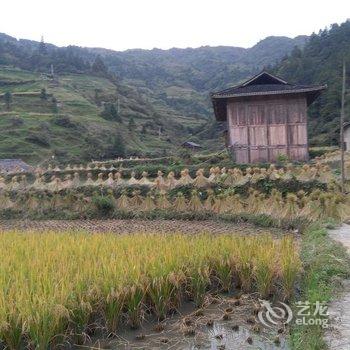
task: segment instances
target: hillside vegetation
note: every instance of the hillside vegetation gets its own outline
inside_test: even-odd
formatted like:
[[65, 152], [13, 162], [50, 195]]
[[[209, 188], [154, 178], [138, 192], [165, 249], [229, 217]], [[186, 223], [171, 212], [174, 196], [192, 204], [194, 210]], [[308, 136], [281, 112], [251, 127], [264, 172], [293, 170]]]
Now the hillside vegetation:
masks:
[[[161, 156], [176, 153], [183, 141], [190, 140], [201, 144], [205, 152], [223, 150], [222, 127], [214, 121], [209, 92], [222, 89], [238, 83], [265, 68], [292, 83], [307, 84], [328, 84], [328, 89], [309, 109], [310, 120], [309, 125], [310, 146], [330, 146], [338, 143], [342, 61], [344, 57], [350, 68], [350, 21], [333, 26], [309, 37], [303, 36], [292, 39], [284, 37], [268, 37], [249, 49], [234, 47], [208, 47], [162, 50], [129, 50], [121, 52], [97, 48], [65, 47], [61, 48], [42, 42], [16, 39], [0, 33], [0, 105], [1, 113], [0, 126], [0, 157], [19, 157], [31, 162], [48, 159], [54, 156], [61, 162], [109, 158], [121, 155]], [[12, 92], [10, 109], [6, 102], [6, 92]], [[48, 98], [42, 99], [40, 93], [44, 88]], [[50, 76], [52, 68], [55, 76]]]
[[[84, 74], [61, 74], [56, 80], [44, 75], [15, 68], [1, 66], [0, 74], [0, 158], [21, 158], [30, 162], [50, 159], [54, 157], [61, 161], [81, 161], [108, 158], [130, 154], [165, 154], [179, 143], [182, 137], [187, 135], [186, 127], [200, 125], [201, 121], [190, 117], [177, 122], [171, 111], [159, 112], [161, 108], [144, 100], [135, 90], [121, 84], [115, 84], [106, 78]], [[11, 92], [11, 101], [7, 106], [4, 93]], [[114, 113], [106, 113], [110, 106], [114, 106]]]
[[186, 115], [197, 115], [208, 118], [212, 118], [212, 110], [208, 96], [211, 91], [222, 89], [239, 82], [260, 71], [264, 66], [277, 63], [297, 45], [302, 47], [307, 40], [307, 36], [301, 36], [294, 39], [283, 37], [268, 37], [249, 49], [222, 46], [216, 47], [203, 47], [197, 48], [161, 50], [157, 49], [149, 50], [128, 50], [124, 52], [116, 52], [100, 49], [90, 49], [91, 52], [100, 54], [106, 64], [118, 77], [132, 86], [137, 86], [146, 96], [153, 96], [162, 101], [169, 107], [177, 110]]
[[[21, 158], [30, 162], [43, 161], [54, 157], [62, 162], [109, 158], [121, 155], [164, 155], [176, 152], [182, 142], [189, 139], [200, 143], [206, 151], [223, 149], [220, 127], [214, 121], [209, 96], [209, 92], [238, 82], [255, 73], [267, 64], [274, 64], [293, 49], [295, 45], [303, 46], [307, 38], [269, 37], [249, 49], [233, 47], [203, 47], [195, 49], [147, 50], [131, 50], [120, 52], [102, 49], [92, 49], [69, 46], [61, 48], [46, 43], [27, 40], [18, 40], [5, 34], [0, 34], [0, 158]], [[40, 93], [45, 88], [45, 99]], [[10, 97], [3, 95], [8, 92], [12, 93]], [[6, 102], [7, 97], [11, 100], [9, 106]]]
[[[289, 81], [294, 82], [307, 84], [320, 83], [328, 85], [328, 89], [315, 102], [309, 110], [309, 132], [311, 145], [330, 145], [339, 143], [339, 125], [341, 98], [342, 70], [342, 64], [344, 58], [347, 65], [347, 84], [349, 84], [350, 72], [350, 20], [340, 25], [335, 24], [328, 29], [323, 30], [317, 35], [312, 35], [302, 51], [298, 47], [292, 51], [291, 55], [287, 57], [275, 68], [275, 72]], [[348, 104], [346, 112], [346, 118], [350, 121], [350, 109]]]

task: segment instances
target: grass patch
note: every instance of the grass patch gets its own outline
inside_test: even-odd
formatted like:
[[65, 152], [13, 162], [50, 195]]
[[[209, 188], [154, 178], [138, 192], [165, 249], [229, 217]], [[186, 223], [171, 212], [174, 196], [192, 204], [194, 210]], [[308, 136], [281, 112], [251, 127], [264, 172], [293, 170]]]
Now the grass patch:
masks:
[[[308, 301], [312, 304], [318, 301], [322, 301], [329, 302], [340, 288], [336, 280], [339, 278], [347, 278], [350, 274], [350, 260], [345, 248], [340, 244], [330, 239], [325, 228], [318, 224], [309, 227], [306, 231], [302, 241], [301, 252], [301, 257], [304, 270], [304, 274], [301, 286], [301, 291], [300, 300]], [[293, 348], [298, 350], [313, 349], [317, 350], [326, 349], [327, 347], [323, 338], [323, 330], [321, 326], [295, 326], [292, 327], [290, 340]]]

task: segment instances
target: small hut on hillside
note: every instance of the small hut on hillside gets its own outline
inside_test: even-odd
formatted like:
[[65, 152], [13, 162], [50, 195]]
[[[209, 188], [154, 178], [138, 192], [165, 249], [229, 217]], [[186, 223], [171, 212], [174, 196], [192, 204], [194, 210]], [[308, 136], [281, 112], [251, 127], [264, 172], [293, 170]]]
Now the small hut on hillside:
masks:
[[306, 85], [294, 85], [264, 71], [245, 82], [231, 88], [210, 94], [216, 119], [227, 122], [227, 146], [232, 152], [235, 162], [240, 163], [273, 162], [281, 155], [287, 156], [290, 160], [303, 161], [308, 160], [307, 113], [307, 108], [320, 94], [327, 87], [323, 85], [312, 86]]
[[180, 145], [184, 148], [193, 149], [191, 150], [200, 149], [202, 148], [201, 145], [198, 144], [194, 142], [188, 141], [185, 142], [181, 144], [183, 145]]

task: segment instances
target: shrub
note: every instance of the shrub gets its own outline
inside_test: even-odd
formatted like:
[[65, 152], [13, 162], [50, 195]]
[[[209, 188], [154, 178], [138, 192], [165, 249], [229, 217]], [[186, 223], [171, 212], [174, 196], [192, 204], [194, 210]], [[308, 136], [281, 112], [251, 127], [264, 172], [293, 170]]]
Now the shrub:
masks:
[[8, 91], [4, 93], [4, 98], [6, 109], [7, 110], [9, 111], [11, 109], [12, 97], [12, 93]]
[[47, 100], [47, 93], [45, 88], [42, 88], [40, 94], [40, 99], [43, 100]]
[[42, 133], [31, 133], [24, 139], [27, 141], [36, 144], [40, 146], [48, 147], [50, 146], [50, 142], [49, 138], [46, 134]]
[[24, 120], [21, 118], [17, 116], [13, 116], [15, 117], [10, 118], [10, 125], [13, 127], [19, 127], [23, 125], [24, 124]]
[[75, 128], [78, 126], [76, 122], [73, 122], [69, 116], [58, 116], [53, 119], [53, 123], [59, 126], [67, 128]]
[[277, 163], [282, 165], [283, 164], [287, 163], [288, 161], [288, 156], [284, 154], [280, 154], [282, 153], [278, 154], [277, 159]]
[[103, 111], [100, 114], [101, 117], [107, 120], [120, 122], [121, 124], [122, 120], [114, 104], [112, 103], [106, 103], [105, 102]]
[[319, 148], [309, 149], [309, 157], [312, 159], [318, 157], [320, 157], [328, 152], [329, 152], [329, 148], [325, 147], [326, 148]]
[[115, 208], [115, 204], [112, 198], [108, 196], [96, 195], [95, 194], [92, 198], [92, 203], [93, 201], [94, 206], [100, 215], [105, 216], [110, 216], [113, 212]]

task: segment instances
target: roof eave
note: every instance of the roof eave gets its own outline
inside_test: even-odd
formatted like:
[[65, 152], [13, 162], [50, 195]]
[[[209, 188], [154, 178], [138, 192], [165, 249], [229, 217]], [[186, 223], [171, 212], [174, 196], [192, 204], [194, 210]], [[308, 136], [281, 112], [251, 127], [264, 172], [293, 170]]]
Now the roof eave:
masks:
[[225, 93], [225, 91], [234, 89], [235, 88], [244, 87], [248, 85], [253, 81], [257, 79], [261, 76], [265, 74], [276, 80], [279, 83], [283, 85], [288, 85], [288, 82], [282, 79], [281, 78], [271, 74], [264, 70], [262, 71], [251, 78], [239, 84], [223, 90], [212, 93], [213, 94], [220, 94]]
[[312, 87], [314, 88], [309, 88], [294, 90], [285, 90], [267, 91], [257, 92], [238, 94], [217, 94], [213, 93], [211, 96], [212, 100], [217, 99], [238, 98], [242, 97], [259, 96], [275, 95], [294, 94], [302, 93], [315, 92], [320, 92], [326, 89], [328, 85], [321, 85], [323, 86]]

